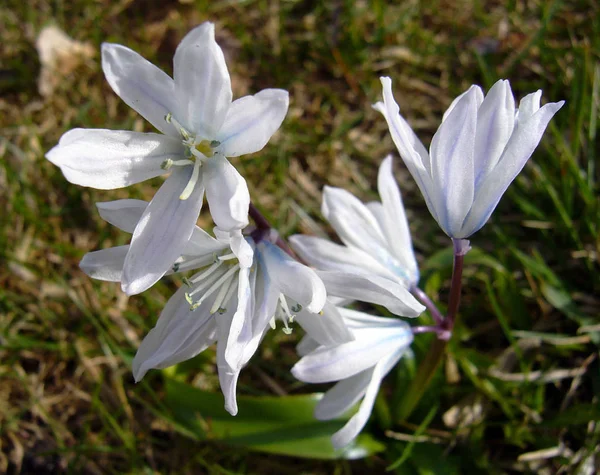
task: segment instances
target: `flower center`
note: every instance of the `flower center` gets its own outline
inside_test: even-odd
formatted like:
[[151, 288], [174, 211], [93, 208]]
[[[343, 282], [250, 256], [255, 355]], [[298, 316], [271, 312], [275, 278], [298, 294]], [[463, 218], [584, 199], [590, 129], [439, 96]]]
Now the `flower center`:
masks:
[[185, 148], [184, 154], [185, 158], [177, 160], [167, 159], [160, 165], [165, 171], [174, 166], [193, 166], [192, 174], [186, 186], [179, 197], [182, 201], [188, 199], [199, 179], [201, 165], [215, 154], [214, 149], [220, 145], [220, 142], [197, 136], [191, 133], [185, 128], [173, 117], [169, 112], [165, 117], [166, 122], [175, 126], [178, 130], [181, 136], [183, 144]]
[[[226, 306], [236, 292], [238, 285], [238, 272], [240, 268], [239, 262], [233, 253], [213, 257], [211, 264], [205, 267], [202, 271], [195, 275], [190, 279], [184, 279], [184, 283], [192, 289], [184, 295], [190, 306], [191, 311], [195, 310], [206, 301], [207, 298], [216, 293], [215, 299], [210, 309], [210, 314], [218, 313], [223, 314], [226, 310]], [[200, 298], [195, 298], [200, 294]]]

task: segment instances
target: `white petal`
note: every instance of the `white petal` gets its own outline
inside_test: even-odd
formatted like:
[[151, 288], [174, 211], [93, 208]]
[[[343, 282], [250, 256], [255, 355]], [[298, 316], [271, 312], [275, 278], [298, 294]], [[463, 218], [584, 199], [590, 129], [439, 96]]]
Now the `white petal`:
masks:
[[217, 363], [219, 379], [221, 388], [225, 401], [225, 409], [233, 416], [237, 415], [238, 409], [236, 395], [237, 382], [240, 374], [240, 369], [232, 369], [225, 361], [224, 355], [226, 346], [226, 339], [221, 338], [221, 331], [219, 334], [220, 337], [217, 346]]
[[391, 79], [387, 77], [380, 77], [383, 88], [383, 95], [384, 103], [380, 102], [374, 105], [374, 109], [382, 113], [387, 122], [393, 141], [397, 148], [400, 155], [416, 182], [420, 190], [433, 217], [437, 220], [437, 214], [434, 190], [431, 178], [431, 167], [429, 154], [406, 121], [400, 114], [399, 106], [394, 99], [391, 86]]
[[338, 308], [339, 313], [340, 313], [349, 329], [353, 332], [360, 332], [364, 327], [373, 328], [394, 327], [403, 326], [408, 332], [409, 326], [404, 321], [393, 318], [375, 316], [364, 312], [346, 308]]
[[175, 111], [175, 91], [173, 79], [137, 53], [126, 47], [116, 44], [102, 43], [102, 67], [106, 78], [115, 93], [120, 96], [122, 100], [139, 113], [155, 127], [160, 131], [168, 135], [179, 137], [179, 134], [172, 125], [166, 122], [165, 117], [168, 113]]
[[474, 157], [476, 187], [478, 182], [486, 176], [488, 172], [494, 168], [501, 156], [514, 128], [515, 110], [515, 103], [508, 80], [498, 80], [490, 90], [478, 110], [477, 115], [477, 126]]
[[329, 295], [357, 300], [382, 305], [396, 315], [411, 317], [417, 317], [426, 309], [410, 293], [405, 286], [397, 282], [374, 275], [363, 275], [349, 274], [333, 271], [319, 271], [318, 274], [326, 286]]
[[314, 415], [317, 420], [328, 420], [335, 419], [341, 416], [349, 410], [363, 397], [372, 378], [375, 366], [363, 371], [349, 378], [347, 378], [339, 382], [326, 392], [323, 397], [316, 406]]
[[202, 255], [210, 254], [221, 251], [227, 248], [228, 246], [214, 238], [196, 225], [191, 236], [184, 249], [183, 254], [190, 256], [198, 257]]
[[133, 234], [123, 273], [122, 288], [129, 296], [142, 292], [150, 287], [162, 277], [172, 266], [175, 261], [183, 252], [193, 232], [201, 208], [204, 190], [201, 183], [196, 184], [192, 193], [185, 201], [178, 198], [187, 184], [192, 172], [191, 167], [186, 167], [182, 169], [176, 169], [162, 185], [144, 212]]
[[132, 368], [135, 380], [140, 381], [149, 369], [160, 369], [168, 367], [191, 358], [203, 351], [215, 341], [216, 333], [216, 327], [215, 318], [209, 313], [210, 303], [206, 302], [194, 311], [190, 310], [190, 306], [185, 297], [186, 287], [181, 287], [170, 299], [161, 314], [156, 325], [143, 340], [132, 363]]
[[166, 173], [160, 166], [166, 159], [179, 156], [183, 151], [181, 143], [169, 137], [160, 134], [98, 129], [72, 129], [61, 137], [58, 144], [45, 155], [48, 160], [60, 167], [67, 180], [75, 184], [100, 189], [116, 189], [146, 180]]
[[100, 280], [114, 282], [120, 282], [124, 263], [130, 245], [124, 245], [87, 253], [80, 262], [80, 268], [89, 276], [95, 279]]
[[402, 355], [405, 351], [401, 350], [384, 359], [379, 362], [374, 369], [363, 400], [358, 411], [346, 424], [346, 425], [332, 436], [332, 443], [335, 449], [341, 448], [349, 444], [361, 431], [367, 423], [371, 413], [382, 381], [385, 376]]
[[549, 122], [554, 115], [563, 105], [564, 101], [546, 104], [525, 122], [521, 122], [515, 129], [498, 164], [488, 175], [478, 188], [473, 208], [467, 218], [461, 235], [456, 237], [467, 238], [483, 226], [495, 208], [506, 189], [522, 169], [537, 146]]
[[457, 237], [465, 218], [471, 207], [474, 195], [474, 148], [477, 119], [477, 110], [476, 89], [471, 88], [459, 101], [441, 125], [432, 140], [430, 150], [432, 162], [432, 176], [438, 198], [438, 223], [447, 234], [452, 237]]
[[262, 331], [270, 325], [271, 321], [275, 314], [279, 304], [280, 290], [276, 282], [273, 281], [268, 271], [264, 256], [261, 252], [256, 252], [255, 257], [256, 264], [255, 271], [257, 274], [255, 294], [255, 313], [253, 317], [253, 321], [252, 326], [255, 333]]
[[134, 199], [123, 199], [107, 202], [98, 202], [96, 203], [100, 216], [107, 222], [123, 231], [129, 233], [133, 233], [143, 213], [148, 205], [146, 201]]
[[226, 342], [226, 346], [224, 355], [226, 363], [234, 370], [240, 370], [249, 360], [256, 350], [263, 332], [253, 332], [253, 322], [255, 303], [256, 272], [251, 272], [251, 268], [241, 268], [239, 271], [237, 308], [229, 326], [229, 331]]
[[238, 259], [241, 267], [250, 268], [253, 262], [254, 254], [253, 244], [252, 246], [246, 238], [242, 233], [241, 230], [235, 230], [230, 232], [230, 246], [232, 251]]
[[354, 340], [354, 337], [345, 324], [340, 314], [334, 305], [330, 303], [326, 303], [323, 309], [320, 313], [312, 313], [305, 310], [298, 312], [295, 319], [309, 336], [321, 345], [326, 346], [332, 346], [348, 342]]
[[405, 276], [408, 286], [418, 283], [419, 273], [417, 263], [414, 255], [408, 223], [399, 188], [393, 174], [393, 163], [392, 156], [387, 156], [379, 167], [378, 178], [378, 189], [383, 207], [383, 219], [382, 228], [388, 245], [400, 264], [396, 271], [397, 275]]
[[350, 273], [367, 274], [373, 274], [392, 279], [396, 277], [392, 272], [369, 254], [358, 248], [343, 246], [315, 236], [293, 235], [288, 240], [294, 250], [309, 264], [321, 270], [332, 270]]
[[365, 327], [359, 332], [355, 333], [356, 340], [330, 348], [322, 347], [303, 357], [292, 369], [292, 374], [301, 381], [311, 383], [321, 383], [341, 380], [355, 375], [375, 365], [384, 358], [400, 349], [404, 350], [412, 343], [413, 336], [409, 326], [405, 324], [398, 324], [390, 327]]
[[207, 199], [213, 221], [222, 231], [228, 231], [244, 228], [248, 223], [248, 214], [250, 199], [246, 181], [228, 161], [221, 155], [216, 155], [209, 159], [203, 167], [203, 178], [206, 188]]
[[326, 302], [326, 292], [325, 287], [315, 271], [293, 259], [278, 247], [266, 241], [261, 241], [256, 248], [257, 252], [260, 252], [264, 259], [266, 265], [269, 278], [280, 290], [282, 294], [297, 302], [308, 311], [312, 313], [317, 313], [321, 311]]
[[371, 254], [373, 246], [386, 247], [385, 239], [376, 219], [364, 204], [350, 192], [341, 188], [325, 186], [323, 190], [322, 213], [336, 231], [341, 240], [348, 246], [353, 246]]
[[541, 89], [537, 91], [529, 94], [521, 99], [518, 110], [516, 114], [516, 118], [517, 122], [525, 123], [532, 116], [540, 109], [540, 104], [542, 93]]
[[314, 351], [321, 346], [318, 342], [308, 335], [305, 335], [301, 340], [296, 347], [296, 351], [300, 357], [305, 356]]
[[449, 115], [454, 109], [458, 103], [462, 100], [465, 95], [470, 94], [475, 94], [475, 99], [477, 104], [477, 108], [479, 108], [484, 100], [484, 94], [481, 88], [476, 85], [472, 85], [469, 89], [461, 94], [455, 98], [443, 115], [442, 122], [446, 120]]
[[216, 42], [214, 36], [214, 24], [205, 22], [188, 33], [178, 46], [174, 58], [174, 77], [178, 107], [176, 117], [179, 122], [190, 131], [207, 139], [214, 139], [225, 119], [232, 100], [232, 94], [230, 78], [222, 51]]
[[265, 89], [252, 96], [246, 96], [236, 100], [231, 105], [224, 123], [216, 138], [221, 144], [219, 152], [228, 157], [233, 157], [253, 153], [262, 149], [281, 125], [287, 112], [289, 103], [289, 96], [287, 91], [279, 89]]

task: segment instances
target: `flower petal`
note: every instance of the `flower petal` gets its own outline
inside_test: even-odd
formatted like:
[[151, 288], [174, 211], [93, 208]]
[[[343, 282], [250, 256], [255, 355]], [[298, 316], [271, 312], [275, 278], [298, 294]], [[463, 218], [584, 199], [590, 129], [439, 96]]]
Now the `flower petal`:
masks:
[[540, 109], [540, 104], [542, 93], [541, 89], [537, 91], [529, 94], [522, 98], [519, 104], [519, 107], [516, 113], [516, 123], [524, 123]]
[[384, 358], [400, 349], [404, 350], [409, 347], [413, 339], [412, 331], [406, 323], [396, 319], [396, 325], [388, 327], [364, 327], [359, 332], [355, 332], [355, 340], [331, 348], [321, 347], [300, 359], [292, 369], [292, 374], [301, 381], [311, 383], [322, 383], [341, 380], [355, 375], [375, 365]]
[[237, 400], [236, 395], [237, 383], [241, 369], [232, 369], [225, 361], [224, 355], [226, 346], [226, 340], [220, 337], [217, 346], [217, 365], [220, 385], [225, 401], [225, 409], [233, 416], [237, 415], [238, 411]]
[[289, 102], [289, 95], [287, 91], [279, 89], [265, 89], [252, 96], [246, 96], [236, 100], [231, 105], [224, 123], [216, 138], [222, 144], [217, 150], [228, 158], [253, 153], [262, 149], [281, 125], [287, 113]]
[[100, 216], [107, 222], [125, 232], [129, 233], [133, 233], [143, 213], [148, 205], [146, 201], [134, 199], [123, 199], [107, 202], [98, 202], [96, 203]]
[[248, 213], [250, 201], [250, 197], [246, 181], [232, 165], [221, 155], [216, 155], [209, 159], [203, 167], [203, 178], [206, 188], [207, 199], [213, 221], [222, 231], [230, 231], [244, 228], [248, 223]]
[[405, 286], [397, 282], [374, 275], [359, 275], [333, 271], [317, 271], [327, 290], [328, 294], [338, 297], [342, 297], [382, 305], [394, 314], [409, 317], [417, 317], [426, 309], [410, 293]]
[[229, 330], [226, 341], [226, 346], [224, 355], [225, 361], [233, 370], [240, 370], [249, 360], [256, 350], [264, 331], [254, 331], [253, 325], [253, 321], [255, 305], [256, 272], [251, 272], [251, 268], [241, 268], [239, 271], [237, 308], [229, 325]]
[[477, 119], [474, 159], [476, 185], [482, 179], [496, 166], [513, 131], [515, 116], [515, 102], [508, 80], [498, 80], [490, 90], [478, 110]]
[[315, 236], [295, 235], [288, 239], [294, 250], [309, 264], [321, 270], [330, 270], [362, 274], [373, 274], [392, 279], [396, 278], [394, 274], [390, 272], [387, 268], [369, 254], [362, 250], [354, 247], [349, 247], [340, 245]]
[[144, 212], [133, 234], [123, 273], [122, 288], [129, 296], [142, 292], [150, 287], [164, 275], [183, 252], [193, 232], [201, 208], [204, 190], [201, 183], [196, 184], [190, 196], [185, 201], [178, 198], [187, 184], [192, 172], [191, 167], [186, 167], [182, 169], [176, 169], [163, 184]]
[[442, 122], [445, 121], [452, 111], [453, 111], [457, 104], [461, 102], [465, 95], [470, 94], [475, 94], [475, 98], [478, 109], [484, 100], [484, 94], [481, 88], [476, 85], [472, 85], [469, 89], [458, 96], [454, 99], [443, 115]]
[[216, 42], [214, 36], [214, 24], [205, 22], [188, 33], [178, 46], [174, 58], [174, 72], [175, 90], [178, 106], [176, 119], [191, 132], [207, 139], [214, 139], [225, 119], [232, 100], [232, 94], [230, 78], [222, 51]]
[[325, 287], [315, 271], [293, 259], [278, 247], [266, 241], [262, 241], [257, 244], [256, 249], [263, 256], [269, 277], [280, 290], [282, 294], [298, 303], [309, 312], [314, 313], [320, 312], [326, 303], [326, 292]]
[[181, 143], [169, 137], [160, 134], [98, 129], [72, 129], [62, 136], [58, 144], [46, 154], [46, 159], [60, 167], [67, 180], [75, 184], [100, 189], [116, 189], [147, 180], [165, 173], [161, 166], [166, 159], [178, 156], [183, 152]]
[[162, 312], [154, 328], [146, 335], [137, 352], [132, 363], [132, 368], [135, 380], [140, 381], [149, 369], [160, 369], [168, 367], [191, 358], [203, 351], [215, 341], [216, 333], [216, 323], [209, 311], [211, 303], [205, 302], [197, 309], [192, 311], [189, 304], [185, 298], [186, 287], [181, 287], [169, 300]]
[[473, 207], [465, 222], [463, 229], [464, 237], [468, 237], [482, 227], [488, 219], [505, 191], [525, 165], [537, 146], [549, 122], [557, 111], [563, 106], [564, 100], [557, 103], [547, 103], [525, 122], [519, 122], [510, 139], [501, 158], [496, 166], [488, 175], [478, 188]]
[[340, 417], [353, 407], [364, 395], [372, 378], [375, 367], [375, 365], [351, 377], [341, 380], [325, 393], [323, 397], [316, 406], [314, 415], [317, 420], [331, 420]]
[[358, 248], [373, 255], [375, 246], [384, 250], [386, 246], [385, 239], [376, 219], [364, 204], [351, 193], [341, 188], [325, 186], [323, 190], [323, 198], [321, 210], [324, 217], [329, 221], [344, 244]]
[[175, 110], [175, 86], [172, 78], [134, 51], [124, 46], [116, 44], [103, 43], [101, 48], [102, 54], [102, 68], [108, 82], [116, 94], [128, 105], [139, 113], [155, 127], [164, 134], [179, 137], [179, 133], [172, 125], [167, 123], [165, 119], [166, 115]]
[[353, 334], [349, 331], [336, 307], [328, 301], [320, 313], [313, 313], [303, 310], [297, 313], [295, 319], [309, 336], [321, 345], [326, 346], [332, 346], [348, 342], [354, 340]]
[[80, 262], [79, 266], [87, 275], [94, 279], [113, 282], [118, 282], [121, 280], [124, 263], [129, 248], [129, 244], [87, 253]]
[[388, 125], [393, 141], [396, 146], [401, 157], [417, 184], [433, 217], [438, 220], [436, 207], [435, 193], [431, 177], [431, 160], [427, 151], [407, 122], [400, 114], [400, 109], [393, 96], [391, 85], [391, 79], [387, 77], [380, 77], [383, 88], [383, 96], [384, 102], [379, 102], [372, 107], [383, 115]]
[[[476, 89], [471, 88], [460, 100], [442, 123], [433, 138], [430, 149], [432, 164], [432, 177], [438, 199], [438, 223], [447, 234], [452, 237], [462, 237], [461, 228], [465, 218], [473, 203], [474, 191], [474, 149], [477, 120], [477, 100]], [[444, 214], [440, 216], [442, 209]]]
[[338, 431], [332, 437], [332, 443], [335, 449], [341, 448], [349, 444], [362, 430], [368, 421], [371, 413], [382, 381], [385, 376], [401, 357], [405, 350], [400, 350], [395, 353], [381, 360], [375, 367], [371, 375], [370, 381], [366, 389], [364, 398], [360, 405], [358, 412]]
[[390, 155], [384, 159], [379, 168], [378, 177], [378, 189], [383, 207], [383, 216], [382, 229], [389, 247], [397, 259], [400, 265], [396, 272], [399, 276], [405, 276], [407, 286], [414, 285], [418, 282], [419, 272], [412, 245], [411, 235], [399, 188], [393, 174], [393, 163], [392, 156]]

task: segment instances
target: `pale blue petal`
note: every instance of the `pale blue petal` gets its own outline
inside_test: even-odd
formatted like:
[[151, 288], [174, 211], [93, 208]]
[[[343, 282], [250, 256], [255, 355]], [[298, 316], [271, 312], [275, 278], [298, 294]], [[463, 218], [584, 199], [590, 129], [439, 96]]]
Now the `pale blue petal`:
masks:
[[191, 175], [191, 167], [186, 167], [182, 169], [176, 169], [160, 188], [144, 212], [133, 234], [123, 273], [122, 288], [129, 295], [140, 293], [152, 286], [170, 269], [175, 261], [183, 252], [194, 230], [201, 208], [204, 190], [201, 183], [197, 183], [188, 199], [182, 201], [179, 196], [187, 184]]
[[188, 33], [178, 46], [174, 58], [174, 76], [178, 108], [175, 117], [190, 132], [210, 140], [215, 139], [217, 134], [225, 120], [227, 113], [232, 101], [232, 94], [230, 78], [222, 51], [215, 40], [213, 23], [205, 22]]
[[176, 158], [184, 153], [181, 142], [161, 134], [106, 130], [107, 129], [72, 129], [62, 136], [58, 144], [45, 155], [48, 160], [59, 167], [68, 181], [75, 184], [100, 189], [113, 189], [125, 187], [166, 173], [160, 166], [167, 158]]
[[252, 96], [246, 96], [234, 101], [229, 109], [224, 123], [216, 138], [221, 144], [217, 150], [227, 157], [234, 157], [259, 151], [267, 144], [273, 134], [278, 130], [286, 115], [289, 103], [289, 96], [287, 91], [279, 89], [265, 89]]
[[128, 105], [139, 113], [160, 131], [168, 135], [179, 137], [179, 133], [172, 125], [167, 123], [165, 119], [166, 115], [175, 111], [175, 86], [172, 78], [137, 53], [126, 47], [116, 44], [102, 43], [102, 66], [106, 79], [114, 91]]

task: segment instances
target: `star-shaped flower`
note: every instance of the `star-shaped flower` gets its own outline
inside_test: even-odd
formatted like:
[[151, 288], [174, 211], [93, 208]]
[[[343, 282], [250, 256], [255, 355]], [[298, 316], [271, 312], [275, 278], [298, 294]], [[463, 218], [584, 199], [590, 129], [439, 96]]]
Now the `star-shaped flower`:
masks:
[[162, 134], [96, 129], [74, 129], [64, 134], [57, 145], [46, 154], [49, 160], [60, 167], [66, 178], [73, 183], [100, 189], [120, 188], [158, 176], [170, 170], [170, 175], [151, 201], [134, 232], [122, 274], [122, 289], [130, 295], [142, 292], [154, 284], [172, 265], [181, 254], [193, 231], [201, 208], [205, 190], [213, 221], [223, 231], [241, 230], [248, 222], [249, 195], [246, 182], [226, 158], [248, 154], [261, 150], [281, 124], [288, 110], [288, 94], [285, 90], [269, 89], [233, 101], [230, 79], [222, 51], [214, 39], [214, 25], [206, 22], [189, 32], [178, 46], [174, 58], [174, 79], [130, 49], [116, 44], [102, 44], [102, 67], [109, 84], [124, 101], [149, 121]]

